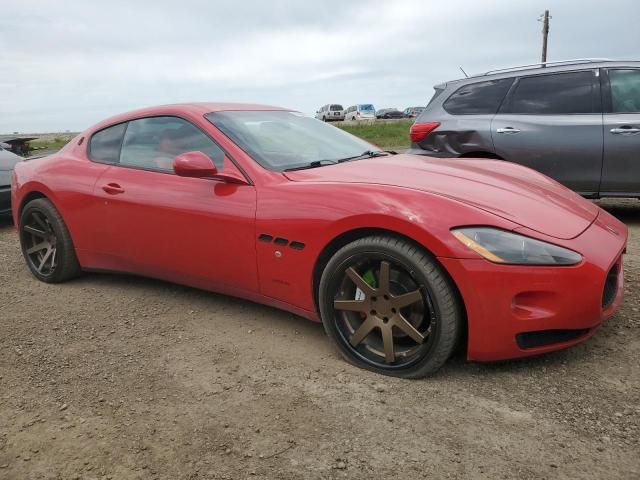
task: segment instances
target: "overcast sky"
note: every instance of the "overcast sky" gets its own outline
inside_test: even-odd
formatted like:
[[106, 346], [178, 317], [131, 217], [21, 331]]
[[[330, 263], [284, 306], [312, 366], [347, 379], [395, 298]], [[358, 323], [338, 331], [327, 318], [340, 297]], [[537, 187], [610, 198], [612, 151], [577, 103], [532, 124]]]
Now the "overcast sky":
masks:
[[541, 45], [541, 24], [535, 20], [548, 7], [552, 14], [548, 60], [583, 57], [640, 58], [640, 31], [638, 27], [637, 0], [618, 0], [612, 4], [598, 0], [518, 1], [438, 0], [231, 0], [65, 1], [5, 0], [0, 18], [0, 133], [81, 130], [110, 115], [145, 106], [186, 101], [231, 101], [274, 104], [312, 113], [325, 103], [373, 103], [377, 108], [425, 105], [435, 84], [461, 76], [460, 65], [470, 74], [497, 67], [539, 61]]

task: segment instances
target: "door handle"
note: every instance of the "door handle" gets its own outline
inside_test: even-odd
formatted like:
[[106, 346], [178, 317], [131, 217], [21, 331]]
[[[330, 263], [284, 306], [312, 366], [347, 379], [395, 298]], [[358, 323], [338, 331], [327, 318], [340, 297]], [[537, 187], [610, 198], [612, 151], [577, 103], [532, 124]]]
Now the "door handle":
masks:
[[103, 186], [102, 189], [107, 193], [112, 195], [121, 194], [125, 192], [125, 191], [121, 186], [116, 183], [110, 183], [108, 184]]
[[609, 131], [613, 134], [632, 135], [639, 133], [640, 133], [640, 128], [636, 128], [631, 126], [626, 125], [621, 127], [613, 128]]
[[520, 133], [520, 130], [512, 127], [506, 127], [502, 128], [498, 128], [496, 131], [497, 133], [514, 134]]

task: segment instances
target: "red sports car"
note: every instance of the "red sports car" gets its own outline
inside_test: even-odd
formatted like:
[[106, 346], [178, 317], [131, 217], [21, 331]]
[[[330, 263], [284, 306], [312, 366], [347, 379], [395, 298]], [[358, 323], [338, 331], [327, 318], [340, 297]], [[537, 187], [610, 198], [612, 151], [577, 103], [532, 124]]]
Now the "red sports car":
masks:
[[12, 210], [26, 261], [36, 279], [61, 283], [89, 270], [128, 272], [237, 296], [285, 309], [312, 320], [320, 320], [342, 354], [354, 364], [383, 374], [418, 378], [437, 371], [464, 340], [468, 359], [487, 361], [534, 355], [574, 345], [588, 338], [620, 305], [623, 290], [622, 257], [626, 247], [627, 228], [612, 216], [551, 179], [517, 164], [483, 159], [439, 159], [386, 152], [339, 129], [293, 111], [268, 106], [202, 103], [164, 106], [127, 113], [107, 120], [77, 136], [57, 154], [18, 164], [12, 180]]

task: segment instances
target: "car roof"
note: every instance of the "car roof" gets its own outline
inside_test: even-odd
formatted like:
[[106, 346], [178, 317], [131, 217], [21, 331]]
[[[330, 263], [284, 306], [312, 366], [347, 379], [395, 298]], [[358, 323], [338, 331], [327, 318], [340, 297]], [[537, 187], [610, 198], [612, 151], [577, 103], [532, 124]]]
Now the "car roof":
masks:
[[188, 103], [181, 103], [162, 105], [144, 108], [130, 111], [113, 116], [102, 121], [90, 129], [97, 130], [104, 127], [137, 118], [142, 117], [165, 115], [187, 114], [196, 115], [203, 115], [214, 112], [231, 111], [294, 111], [296, 110], [274, 106], [258, 104], [215, 102], [192, 102]]
[[640, 61], [630, 60], [588, 59], [581, 59], [573, 61], [549, 62], [544, 66], [540, 63], [536, 64], [496, 69], [479, 74], [442, 83], [434, 86], [437, 89], [442, 89], [451, 84], [473, 83], [481, 81], [541, 74], [545, 74], [599, 68], [626, 67], [640, 68]]

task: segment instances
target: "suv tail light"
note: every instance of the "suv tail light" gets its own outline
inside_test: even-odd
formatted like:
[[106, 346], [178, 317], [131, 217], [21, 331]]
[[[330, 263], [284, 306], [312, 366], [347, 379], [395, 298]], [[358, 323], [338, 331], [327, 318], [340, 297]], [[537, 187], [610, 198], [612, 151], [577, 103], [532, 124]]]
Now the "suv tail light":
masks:
[[440, 122], [431, 122], [427, 123], [416, 123], [411, 126], [409, 134], [410, 140], [413, 142], [419, 142], [423, 139], [440, 125]]

